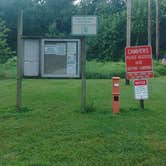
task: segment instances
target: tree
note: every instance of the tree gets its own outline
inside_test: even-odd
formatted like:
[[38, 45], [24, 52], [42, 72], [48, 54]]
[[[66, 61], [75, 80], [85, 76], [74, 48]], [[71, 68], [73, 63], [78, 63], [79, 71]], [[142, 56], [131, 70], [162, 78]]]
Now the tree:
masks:
[[99, 4], [103, 2], [99, 1], [95, 1], [96, 3], [96, 15], [97, 13], [99, 19], [98, 32], [97, 36], [91, 40], [90, 39], [89, 46], [88, 55], [88, 59], [93, 59], [104, 60], [109, 61], [107, 60], [116, 61], [124, 59], [124, 52], [126, 37], [126, 20], [125, 1], [121, 0], [118, 1], [114, 0], [110, 1], [106, 0], [104, 0], [102, 7], [101, 9]]
[[[66, 37], [70, 36], [71, 32], [71, 17], [74, 15], [82, 15], [86, 9], [86, 15], [97, 15], [99, 19], [98, 32], [97, 36], [92, 38], [88, 39], [88, 60], [93, 58], [101, 60], [118, 60], [124, 58], [124, 52], [126, 37], [126, 0], [83, 0], [78, 4], [74, 4], [75, 0], [0, 0], [0, 16], [5, 22], [7, 27], [11, 30], [7, 38], [7, 41], [12, 49], [16, 51], [17, 23], [18, 9], [23, 7], [24, 11], [24, 35], [31, 36], [61, 37]], [[148, 43], [148, 34], [147, 30], [148, 18], [148, 0], [132, 0], [132, 12], [131, 45], [140, 45]], [[166, 44], [166, 0], [160, 0], [160, 35], [160, 50], [166, 50], [165, 46]], [[155, 9], [155, 0], [151, 0], [152, 10], [152, 45], [155, 49], [155, 16], [156, 12]]]
[[[61, 36], [68, 35], [71, 33], [71, 16], [75, 14], [76, 12], [75, 8], [74, 3], [75, 0], [45, 0], [41, 5], [41, 0], [39, 1], [36, 0], [36, 2], [34, 2], [34, 9], [32, 13], [32, 14], [36, 12], [35, 17], [30, 17], [35, 19], [37, 16], [36, 23], [41, 27], [37, 28], [40, 30], [37, 32], [41, 32], [42, 37], [44, 35], [52, 37], [57, 37]], [[28, 14], [27, 17], [28, 19]]]
[[146, 0], [133, 0], [132, 3], [133, 1], [132, 10], [132, 31], [131, 29], [132, 33], [131, 36], [132, 40], [131, 45], [146, 45], [148, 42], [148, 33], [147, 29], [148, 25], [148, 1]]
[[10, 48], [8, 47], [7, 40], [7, 34], [9, 31], [10, 30], [6, 27], [5, 22], [0, 19], [0, 63], [5, 63], [11, 56], [12, 58], [12, 53]]
[[[13, 50], [16, 50], [17, 42], [16, 44], [17, 38], [17, 24], [18, 12], [20, 8], [23, 8], [25, 10], [32, 8], [33, 1], [31, 0], [0, 0], [0, 18], [2, 18], [5, 22], [7, 27], [10, 29], [9, 34], [7, 40], [10, 46]], [[29, 16], [31, 16], [31, 13], [29, 13]]]

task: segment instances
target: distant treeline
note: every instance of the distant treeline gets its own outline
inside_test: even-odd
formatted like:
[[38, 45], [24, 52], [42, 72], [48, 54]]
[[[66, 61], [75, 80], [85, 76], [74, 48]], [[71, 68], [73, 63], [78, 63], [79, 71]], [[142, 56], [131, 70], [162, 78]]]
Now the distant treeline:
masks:
[[[94, 59], [106, 61], [110, 60], [115, 61], [124, 59], [124, 50], [126, 43], [126, 0], [84, 0], [80, 3], [76, 3], [75, 4], [76, 0], [0, 0], [0, 22], [6, 27], [0, 29], [0, 34], [4, 33], [3, 40], [8, 33], [7, 42], [12, 50], [16, 50], [17, 24], [18, 11], [22, 8], [24, 11], [24, 35], [31, 36], [59, 37], [69, 37], [71, 34], [71, 17], [74, 15], [81, 15], [85, 14], [90, 15], [97, 15], [99, 20], [98, 31], [97, 36], [88, 38], [88, 60]], [[132, 0], [132, 45], [140, 45], [147, 44], [148, 32], [147, 33], [148, 15], [148, 0]], [[160, 58], [161, 58], [166, 48], [166, 0], [160, 0]], [[152, 45], [155, 50], [155, 17], [156, 13], [155, 6], [155, 0], [151, 0], [152, 2]], [[4, 30], [9, 28], [9, 32]]]

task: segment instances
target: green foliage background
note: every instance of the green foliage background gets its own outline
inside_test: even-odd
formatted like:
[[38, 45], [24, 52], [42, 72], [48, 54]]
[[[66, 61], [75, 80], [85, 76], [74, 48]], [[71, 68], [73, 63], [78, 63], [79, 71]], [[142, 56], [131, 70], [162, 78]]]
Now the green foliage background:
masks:
[[[125, 78], [125, 63], [121, 61], [117, 62], [102, 62], [94, 60], [90, 60], [92, 61], [88, 61], [86, 67], [86, 75], [87, 79], [110, 79], [114, 76], [118, 76], [122, 78]], [[16, 78], [16, 57], [12, 57], [14, 58], [10, 58], [5, 64], [0, 64], [0, 79], [7, 79]], [[166, 65], [161, 64], [161, 62], [154, 61], [154, 65], [153, 63], [155, 77], [164, 76], [166, 75]]]
[[6, 26], [4, 22], [4, 20], [3, 22], [0, 18], [0, 63], [5, 63], [8, 59], [12, 57], [12, 53], [10, 48], [8, 47], [7, 38], [7, 34], [9, 31], [9, 30]]
[[[5, 38], [12, 50], [16, 51], [17, 31], [17, 22], [18, 12], [20, 8], [24, 8], [24, 35], [31, 36], [59, 37], [71, 37], [71, 17], [74, 15], [81, 15], [85, 14], [90, 15], [97, 15], [99, 21], [98, 28], [98, 32], [97, 36], [88, 38], [88, 54], [87, 59], [89, 60], [96, 59], [102, 61], [115, 61], [124, 60], [124, 50], [126, 43], [126, 0], [82, 0], [80, 4], [75, 4], [75, 0], [12, 0], [8, 1], [4, 0], [0, 0], [0, 16], [6, 23], [6, 25], [10, 30]], [[147, 44], [147, 22], [148, 18], [147, 14], [148, 6], [148, 0], [132, 0], [132, 45], [140, 45]], [[166, 50], [166, 0], [160, 0], [160, 59]], [[152, 46], [155, 51], [155, 13], [156, 15], [155, 6], [155, 0], [152, 0]], [[4, 49], [4, 42], [1, 50], [9, 52], [9, 50]], [[0, 29], [0, 33], [4, 33], [2, 29]], [[5, 36], [7, 33], [5, 31]]]

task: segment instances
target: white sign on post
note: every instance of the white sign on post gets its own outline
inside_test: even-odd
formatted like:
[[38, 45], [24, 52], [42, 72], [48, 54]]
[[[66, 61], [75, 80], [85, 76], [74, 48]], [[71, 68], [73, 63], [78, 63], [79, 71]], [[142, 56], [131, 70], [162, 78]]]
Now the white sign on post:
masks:
[[97, 17], [95, 16], [76, 16], [72, 17], [72, 34], [75, 35], [96, 35], [97, 33]]
[[134, 84], [135, 94], [135, 99], [140, 100], [148, 99], [148, 89], [147, 80], [134, 80]]

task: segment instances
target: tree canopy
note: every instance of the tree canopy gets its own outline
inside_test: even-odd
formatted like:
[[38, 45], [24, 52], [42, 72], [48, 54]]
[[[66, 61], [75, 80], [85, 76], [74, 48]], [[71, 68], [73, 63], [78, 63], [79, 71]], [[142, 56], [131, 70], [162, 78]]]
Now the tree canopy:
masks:
[[[24, 9], [24, 35], [33, 36], [63, 37], [71, 35], [71, 17], [74, 15], [81, 15], [85, 14], [90, 15], [97, 15], [99, 21], [98, 30], [98, 34], [94, 37], [88, 39], [88, 59], [109, 60], [115, 61], [124, 59], [124, 50], [126, 43], [126, 0], [84, 0], [79, 3], [75, 4], [76, 0], [12, 0], [8, 1], [4, 0], [0, 0], [0, 18], [6, 22], [6, 26], [10, 29], [7, 39], [10, 46], [13, 50], [16, 50], [17, 24], [18, 11], [22, 8]], [[147, 36], [148, 8], [148, 0], [132, 0], [132, 45], [137, 45], [147, 44]], [[160, 47], [162, 51], [166, 51], [166, 4], [165, 0], [160, 0]], [[155, 46], [155, 0], [152, 0], [152, 39], [153, 49]]]
[[6, 38], [7, 38], [7, 34], [9, 31], [10, 30], [6, 27], [5, 22], [0, 19], [0, 63], [5, 63], [12, 55], [11, 49], [8, 47], [8, 44]]

